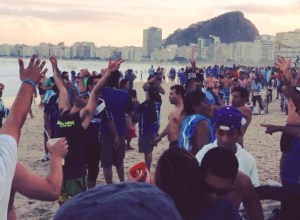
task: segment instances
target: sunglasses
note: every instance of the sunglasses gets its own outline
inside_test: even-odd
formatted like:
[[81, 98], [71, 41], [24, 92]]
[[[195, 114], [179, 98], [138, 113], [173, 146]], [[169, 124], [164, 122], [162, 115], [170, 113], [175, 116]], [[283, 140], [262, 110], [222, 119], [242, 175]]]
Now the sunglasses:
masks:
[[204, 185], [206, 192], [210, 193], [211, 194], [216, 194], [218, 196], [224, 196], [230, 192], [232, 191], [233, 187], [232, 187], [228, 189], [222, 189], [214, 187], [210, 185], [205, 181], [204, 180]]

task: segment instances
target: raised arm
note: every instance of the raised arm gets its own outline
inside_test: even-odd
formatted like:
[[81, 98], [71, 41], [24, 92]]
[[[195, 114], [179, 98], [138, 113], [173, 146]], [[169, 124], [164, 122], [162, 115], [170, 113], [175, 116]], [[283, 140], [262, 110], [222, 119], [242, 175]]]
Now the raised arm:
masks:
[[65, 84], [59, 73], [59, 71], [56, 57], [55, 56], [51, 56], [49, 59], [52, 65], [53, 73], [54, 80], [57, 87], [59, 91], [59, 100], [58, 105], [59, 111], [60, 113], [66, 110], [71, 108], [71, 106], [69, 100], [67, 89]]
[[50, 164], [50, 168], [46, 177], [41, 177], [35, 174], [29, 170], [19, 162], [17, 164], [16, 170], [12, 184], [12, 188], [18, 192], [29, 198], [34, 199], [46, 201], [52, 201], [57, 200], [60, 192], [63, 178], [62, 167], [62, 160], [67, 153], [68, 146], [65, 138], [61, 138], [56, 144], [52, 145], [47, 144], [48, 149], [51, 157]]
[[42, 76], [40, 75], [46, 73], [47, 69], [43, 70], [46, 62], [36, 58], [36, 55], [33, 55], [31, 58], [27, 68], [24, 68], [24, 64], [22, 59], [18, 59], [19, 65], [19, 75], [22, 82], [21, 86], [14, 102], [10, 110], [10, 113], [6, 121], [0, 131], [0, 134], [7, 134], [13, 137], [18, 143], [20, 136], [22, 127], [25, 121], [27, 115], [30, 108], [30, 104], [32, 97], [33, 90], [35, 89], [35, 85], [39, 82]]
[[109, 60], [108, 68], [106, 69], [104, 74], [103, 75], [98, 81], [91, 92], [87, 105], [80, 111], [80, 116], [82, 120], [82, 127], [87, 128], [89, 124], [95, 113], [96, 107], [97, 107], [97, 103], [100, 93], [101, 88], [103, 87], [109, 78], [111, 74], [119, 69], [120, 65], [125, 60], [119, 59], [116, 61]]
[[[300, 95], [299, 95], [294, 91], [294, 87], [296, 84], [290, 69], [291, 60], [287, 60], [283, 57], [278, 57], [277, 63], [275, 65], [280, 71], [278, 72], [279, 76], [283, 81], [285, 85], [289, 95], [292, 99], [293, 102], [297, 109], [300, 109]], [[298, 69], [298, 73], [296, 74], [300, 74]]]

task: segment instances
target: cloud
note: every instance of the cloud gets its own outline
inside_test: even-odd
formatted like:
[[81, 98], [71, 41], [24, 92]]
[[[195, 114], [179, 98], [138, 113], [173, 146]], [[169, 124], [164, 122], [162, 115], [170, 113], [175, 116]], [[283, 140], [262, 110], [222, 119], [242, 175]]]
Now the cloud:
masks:
[[271, 16], [290, 15], [298, 15], [300, 10], [300, 4], [298, 3], [291, 4], [287, 5], [274, 5], [254, 4], [246, 3], [244, 4], [238, 4], [222, 6], [219, 6], [219, 9], [229, 11], [227, 10], [236, 11], [241, 11], [248, 14], [265, 15]]
[[46, 10], [41, 9], [19, 8], [0, 8], [0, 12], [1, 16], [22, 17], [32, 17], [36, 18], [50, 21], [69, 22], [84, 22], [88, 21], [93, 22], [105, 21], [119, 19], [129, 19], [133, 17], [128, 14], [116, 12], [102, 11], [97, 10], [75, 9], [68, 9]]

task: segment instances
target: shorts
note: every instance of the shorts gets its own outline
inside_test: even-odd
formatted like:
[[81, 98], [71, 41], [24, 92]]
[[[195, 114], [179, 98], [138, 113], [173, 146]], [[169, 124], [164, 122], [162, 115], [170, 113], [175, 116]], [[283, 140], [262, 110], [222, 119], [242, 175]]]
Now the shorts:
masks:
[[78, 194], [87, 190], [87, 185], [86, 176], [82, 176], [84, 177], [81, 177], [69, 180], [64, 180], [62, 186], [61, 192], [58, 200], [59, 204], [63, 204], [65, 202]]
[[104, 168], [111, 168], [113, 165], [117, 167], [123, 166], [123, 162], [125, 155], [125, 137], [123, 136], [119, 136], [119, 146], [117, 150], [115, 150], [113, 144], [114, 136], [112, 135], [106, 134], [102, 134], [101, 137], [101, 167]]
[[152, 134], [148, 135], [140, 135], [138, 139], [138, 145], [140, 154], [141, 153], [148, 154], [152, 152], [154, 147], [153, 143], [154, 135], [150, 135]]

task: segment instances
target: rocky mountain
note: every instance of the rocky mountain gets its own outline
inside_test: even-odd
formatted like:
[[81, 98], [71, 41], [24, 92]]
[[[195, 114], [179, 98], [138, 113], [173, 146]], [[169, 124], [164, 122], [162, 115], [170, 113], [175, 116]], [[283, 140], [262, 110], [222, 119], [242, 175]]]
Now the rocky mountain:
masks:
[[238, 11], [236, 12], [229, 12], [216, 17], [206, 21], [202, 21], [195, 24], [190, 25], [188, 28], [176, 30], [173, 34], [169, 35], [164, 41], [164, 45], [175, 44], [180, 45], [178, 46], [188, 45], [191, 43], [197, 43], [197, 39], [200, 37], [208, 37], [212, 35], [219, 37], [222, 43], [230, 43], [240, 41], [254, 41], [257, 36], [259, 36], [259, 32], [253, 23], [244, 17], [244, 13]]

